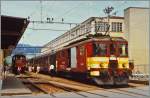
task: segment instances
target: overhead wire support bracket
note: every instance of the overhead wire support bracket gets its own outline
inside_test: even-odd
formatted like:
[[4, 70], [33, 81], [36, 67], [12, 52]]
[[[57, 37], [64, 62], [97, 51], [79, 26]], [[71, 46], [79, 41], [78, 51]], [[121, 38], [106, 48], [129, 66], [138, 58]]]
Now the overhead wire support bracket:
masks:
[[31, 23], [44, 24], [66, 24], [73, 25], [71, 24], [77, 25], [80, 23], [76, 23], [66, 22], [59, 22], [47, 21], [28, 21]]

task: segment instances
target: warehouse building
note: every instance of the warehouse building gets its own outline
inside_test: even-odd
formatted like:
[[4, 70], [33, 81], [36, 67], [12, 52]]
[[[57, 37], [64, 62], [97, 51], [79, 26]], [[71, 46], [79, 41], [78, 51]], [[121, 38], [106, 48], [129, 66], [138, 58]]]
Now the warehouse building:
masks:
[[130, 59], [134, 60], [135, 68], [134, 72], [140, 71], [140, 72], [145, 74], [149, 73], [149, 9], [147, 8], [131, 7], [128, 8], [124, 10], [125, 26], [125, 37], [127, 38], [129, 45], [129, 55]]

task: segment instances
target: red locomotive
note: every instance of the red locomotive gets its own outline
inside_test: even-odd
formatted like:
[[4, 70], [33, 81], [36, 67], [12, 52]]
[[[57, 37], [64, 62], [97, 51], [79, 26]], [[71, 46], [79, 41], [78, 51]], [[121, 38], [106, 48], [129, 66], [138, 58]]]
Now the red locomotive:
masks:
[[35, 60], [42, 63], [41, 68], [42, 66], [43, 65], [54, 65], [55, 67], [55, 71], [57, 74], [66, 75], [82, 79], [88, 78], [93, 80], [99, 85], [127, 85], [129, 80], [129, 76], [131, 75], [133, 69], [129, 62], [128, 55], [128, 42], [124, 39], [120, 37], [98, 36], [100, 37], [98, 37], [86, 38], [79, 41], [77, 41], [68, 45], [57, 51], [52, 55], [50, 54], [45, 56], [45, 60], [44, 58], [43, 60], [44, 56], [42, 56], [38, 58], [34, 58], [30, 60], [30, 63], [34, 61]]
[[12, 69], [13, 73], [18, 74], [26, 72], [25, 71], [26, 60], [26, 56], [21, 54], [17, 54], [13, 56], [12, 59]]

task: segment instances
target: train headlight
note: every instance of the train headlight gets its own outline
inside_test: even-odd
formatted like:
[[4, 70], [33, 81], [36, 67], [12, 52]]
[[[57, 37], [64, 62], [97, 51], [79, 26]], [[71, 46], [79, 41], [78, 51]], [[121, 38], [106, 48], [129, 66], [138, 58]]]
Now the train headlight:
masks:
[[122, 66], [122, 68], [129, 68], [129, 64], [127, 63], [123, 63]]
[[90, 67], [88, 65], [87, 69], [90, 70]]
[[127, 64], [123, 63], [122, 66], [123, 68], [127, 67], [125, 65]]
[[91, 68], [99, 68], [99, 64], [93, 64], [92, 63]]
[[101, 63], [100, 66], [100, 68], [103, 68], [104, 67], [104, 63]]
[[100, 66], [100, 68], [107, 68], [107, 64], [105, 63], [101, 63]]

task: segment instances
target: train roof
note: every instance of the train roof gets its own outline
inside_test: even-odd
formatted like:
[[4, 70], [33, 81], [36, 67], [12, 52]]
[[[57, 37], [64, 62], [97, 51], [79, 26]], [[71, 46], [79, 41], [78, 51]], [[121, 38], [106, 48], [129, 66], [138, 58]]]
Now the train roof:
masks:
[[[83, 44], [88, 42], [95, 41], [117, 41], [122, 42], [126, 42], [128, 41], [121, 37], [117, 37], [103, 36], [98, 36], [96, 37], [87, 37], [76, 41], [71, 43], [68, 45], [59, 49], [58, 51], [67, 49], [75, 46]], [[47, 53], [49, 54], [45, 54], [35, 57], [34, 57], [29, 60], [33, 59], [37, 58], [36, 59], [43, 57], [49, 56], [50, 55], [54, 53]]]
[[27, 57], [23, 54], [16, 54], [11, 57], [13, 58], [18, 57], [22, 57], [26, 58]]
[[98, 37], [93, 37], [89, 38], [91, 37], [87, 38], [89, 37], [81, 39], [71, 43], [67, 46], [69, 46], [69, 45], [81, 42], [83, 42], [86, 41], [84, 42], [89, 41], [111, 41], [109, 40], [114, 41], [128, 41], [121, 37], [116, 37], [104, 36], [100, 36]]
[[121, 37], [117, 37], [103, 36], [97, 36], [99, 37], [94, 37], [90, 38], [86, 37], [88, 38], [84, 38], [80, 40], [74, 41], [76, 42], [71, 43], [68, 45], [58, 50], [58, 51], [69, 48], [79, 45], [89, 42], [94, 41], [117, 41], [122, 42], [126, 42], [128, 41]]
[[12, 56], [25, 56], [25, 54], [15, 54]]

